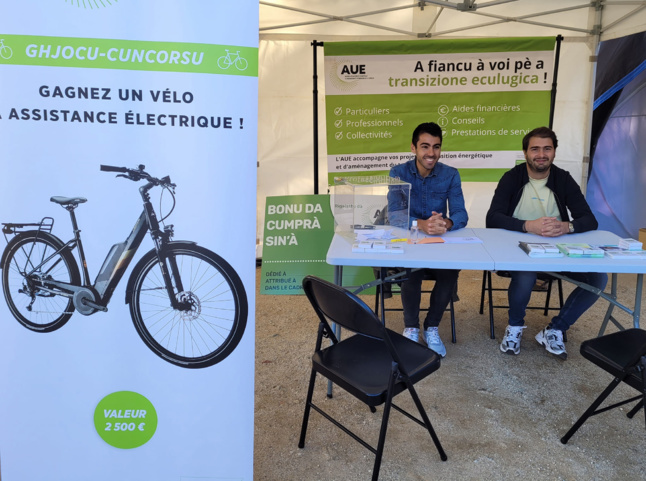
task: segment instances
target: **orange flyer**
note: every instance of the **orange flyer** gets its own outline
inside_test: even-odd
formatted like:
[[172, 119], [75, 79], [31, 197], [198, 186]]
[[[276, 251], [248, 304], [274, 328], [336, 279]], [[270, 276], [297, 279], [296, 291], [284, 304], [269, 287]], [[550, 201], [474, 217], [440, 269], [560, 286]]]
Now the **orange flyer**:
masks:
[[[440, 237], [425, 237], [421, 239], [420, 239], [415, 243], [420, 244], [428, 244], [438, 243], [442, 243], [446, 242]], [[408, 240], [408, 244], [412, 244], [411, 240]]]

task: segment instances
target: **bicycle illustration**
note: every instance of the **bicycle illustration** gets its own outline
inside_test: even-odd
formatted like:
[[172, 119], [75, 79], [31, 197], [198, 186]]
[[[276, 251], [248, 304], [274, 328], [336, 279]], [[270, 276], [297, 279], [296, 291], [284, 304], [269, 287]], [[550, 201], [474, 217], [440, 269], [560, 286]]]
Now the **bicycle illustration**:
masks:
[[235, 54], [231, 54], [228, 49], [225, 49], [226, 55], [219, 57], [217, 61], [218, 67], [224, 70], [228, 69], [231, 65], [235, 65], [238, 70], [242, 71], [246, 70], [248, 66], [248, 62], [245, 58], [241, 57], [238, 50]]
[[0, 57], [7, 59], [7, 60], [11, 58], [13, 54], [12, 49], [8, 46], [4, 45], [4, 39], [0, 39]]
[[[88, 200], [82, 197], [51, 197], [51, 201], [69, 211], [74, 237], [66, 243], [52, 234], [54, 219], [47, 216], [37, 223], [3, 223], [2, 230], [8, 242], [0, 260], [3, 293], [12, 314], [24, 327], [37, 332], [50, 332], [61, 328], [76, 311], [85, 316], [101, 311], [105, 313], [114, 291], [148, 231], [155, 246], [139, 260], [128, 279], [125, 296], [135, 328], [143, 341], [154, 353], [169, 363], [186, 368], [202, 368], [211, 366], [223, 360], [235, 349], [242, 337], [247, 323], [248, 306], [245, 289], [235, 270], [217, 254], [191, 241], [173, 241], [174, 226], [163, 224], [175, 208], [175, 186], [168, 176], [158, 179], [146, 173], [144, 164], [135, 169], [101, 165], [101, 171], [118, 173], [117, 177], [147, 182], [138, 189], [143, 201], [143, 210], [126, 240], [111, 247], [93, 285], [89, 280], [89, 274], [75, 212], [76, 207]], [[172, 196], [172, 208], [159, 221], [152, 205], [149, 192], [154, 187], [160, 187]], [[76, 249], [82, 270], [80, 274], [74, 253]]]

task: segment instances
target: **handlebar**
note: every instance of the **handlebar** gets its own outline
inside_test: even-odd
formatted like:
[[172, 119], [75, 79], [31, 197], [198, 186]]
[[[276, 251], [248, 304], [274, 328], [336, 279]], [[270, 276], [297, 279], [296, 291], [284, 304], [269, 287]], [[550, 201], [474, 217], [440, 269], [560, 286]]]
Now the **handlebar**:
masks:
[[124, 173], [128, 171], [128, 169], [124, 167], [120, 167], [105, 165], [100, 165], [100, 169], [101, 171], [110, 172], [117, 172]]
[[133, 181], [146, 180], [154, 185], [161, 186], [167, 188], [174, 189], [177, 185], [172, 183], [169, 176], [166, 176], [160, 179], [152, 176], [145, 171], [145, 165], [140, 165], [135, 169], [130, 169], [125, 167], [121, 167], [106, 165], [100, 165], [100, 170], [106, 172], [117, 172], [121, 174], [116, 177], [123, 177]]

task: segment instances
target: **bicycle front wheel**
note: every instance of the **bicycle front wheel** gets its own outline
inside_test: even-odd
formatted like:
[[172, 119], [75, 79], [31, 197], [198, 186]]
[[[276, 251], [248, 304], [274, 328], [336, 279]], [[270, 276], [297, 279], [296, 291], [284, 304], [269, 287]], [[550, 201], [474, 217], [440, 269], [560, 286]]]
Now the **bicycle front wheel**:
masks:
[[74, 312], [74, 308], [72, 298], [59, 295], [55, 292], [63, 292], [48, 281], [54, 280], [80, 286], [80, 276], [77, 265], [70, 251], [66, 249], [61, 251], [63, 244], [58, 238], [46, 233], [27, 232], [15, 238], [7, 245], [2, 270], [3, 292], [8, 306], [13, 316], [25, 327], [36, 332], [50, 332], [60, 328], [66, 323]]
[[245, 330], [248, 310], [247, 299], [243, 284], [234, 269], [222, 258], [209, 250], [193, 244], [185, 243], [168, 246], [166, 260], [172, 283], [171, 289], [181, 306], [177, 309], [172, 308], [167, 288], [163, 278], [159, 260], [154, 250], [148, 253], [133, 273], [134, 279], [130, 310], [135, 327], [145, 344], [156, 354], [168, 362], [186, 368], [202, 368], [211, 366], [225, 359], [237, 346]]
[[234, 61], [235, 65], [238, 70], [243, 71], [247, 69], [248, 65], [248, 64], [247, 60], [241, 57], [239, 57]]

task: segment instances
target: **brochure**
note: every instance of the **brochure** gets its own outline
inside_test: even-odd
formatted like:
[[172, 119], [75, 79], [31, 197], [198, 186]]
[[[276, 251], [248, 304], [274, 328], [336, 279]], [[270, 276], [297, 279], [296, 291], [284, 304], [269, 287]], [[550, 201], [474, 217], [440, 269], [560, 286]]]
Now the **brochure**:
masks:
[[529, 257], [536, 258], [552, 258], [563, 257], [564, 255], [557, 247], [556, 245], [549, 243], [535, 243], [520, 241], [518, 246], [527, 253]]
[[604, 251], [597, 246], [592, 246], [588, 244], [582, 243], [560, 243], [555, 245], [557, 245], [558, 249], [569, 257], [586, 258], [598, 258], [604, 256]]
[[619, 242], [619, 247], [625, 249], [633, 251], [638, 251], [642, 250], [642, 242], [639, 241], [632, 238], [622, 238]]
[[646, 259], [646, 250], [632, 250], [620, 247], [616, 245], [600, 245], [599, 248], [604, 251], [606, 256], [610, 258], [617, 259]]

